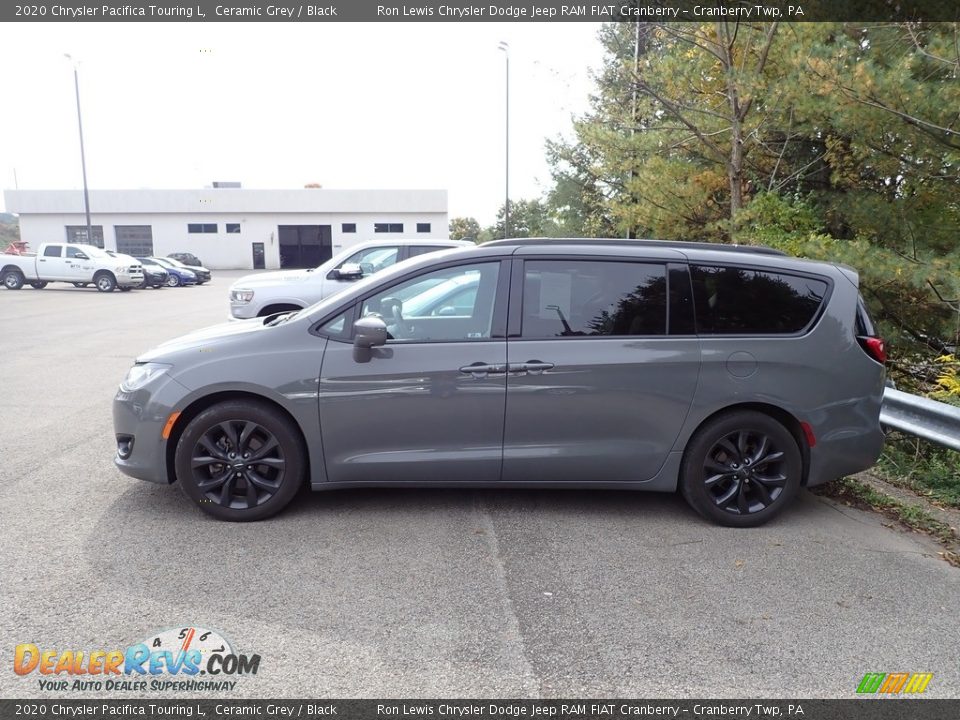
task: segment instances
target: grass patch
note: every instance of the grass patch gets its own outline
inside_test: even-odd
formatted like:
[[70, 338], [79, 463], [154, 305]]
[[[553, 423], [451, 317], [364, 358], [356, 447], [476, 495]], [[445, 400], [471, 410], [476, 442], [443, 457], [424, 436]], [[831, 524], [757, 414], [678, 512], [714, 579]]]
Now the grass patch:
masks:
[[948, 548], [943, 553], [944, 558], [953, 565], [960, 567], [960, 555], [954, 549], [960, 541], [960, 536], [948, 525], [937, 519], [920, 506], [907, 504], [876, 490], [868, 485], [852, 478], [843, 478], [813, 489], [813, 490], [862, 509], [873, 509], [909, 528], [932, 536]]
[[960, 453], [922, 440], [898, 433], [893, 433], [887, 437], [883, 452], [877, 464], [871, 471], [875, 475], [897, 486], [906, 488], [945, 505], [960, 508]]

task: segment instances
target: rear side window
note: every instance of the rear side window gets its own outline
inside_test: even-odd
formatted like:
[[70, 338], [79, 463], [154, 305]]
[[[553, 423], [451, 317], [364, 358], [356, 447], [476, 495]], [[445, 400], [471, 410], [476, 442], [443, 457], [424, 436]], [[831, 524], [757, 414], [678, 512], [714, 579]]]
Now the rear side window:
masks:
[[664, 335], [666, 331], [666, 271], [663, 265], [634, 262], [563, 260], [526, 261], [525, 268], [521, 338], [542, 338], [592, 336], [635, 336]]
[[61, 246], [55, 245], [50, 245], [45, 248], [43, 253], [45, 257], [61, 257]]
[[795, 334], [806, 328], [818, 313], [829, 286], [824, 280], [788, 274], [725, 266], [691, 265], [697, 333], [702, 335], [751, 334]]
[[443, 250], [450, 249], [446, 247], [433, 245], [435, 246], [411, 246], [408, 250], [408, 257], [410, 258]]

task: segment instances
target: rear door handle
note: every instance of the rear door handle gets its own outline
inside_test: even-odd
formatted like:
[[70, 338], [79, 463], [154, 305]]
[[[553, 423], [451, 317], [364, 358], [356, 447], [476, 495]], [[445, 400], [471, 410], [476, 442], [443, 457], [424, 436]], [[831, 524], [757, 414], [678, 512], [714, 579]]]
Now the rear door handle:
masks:
[[517, 363], [508, 365], [508, 372], [513, 373], [528, 373], [534, 375], [538, 375], [555, 367], [553, 363], [538, 361], [540, 360], [533, 360], [523, 363]]
[[490, 373], [497, 374], [505, 373], [506, 369], [504, 365], [496, 364], [488, 364], [481, 362], [476, 362], [469, 365], [458, 368], [461, 373], [470, 374], [476, 379], [481, 379], [487, 377]]

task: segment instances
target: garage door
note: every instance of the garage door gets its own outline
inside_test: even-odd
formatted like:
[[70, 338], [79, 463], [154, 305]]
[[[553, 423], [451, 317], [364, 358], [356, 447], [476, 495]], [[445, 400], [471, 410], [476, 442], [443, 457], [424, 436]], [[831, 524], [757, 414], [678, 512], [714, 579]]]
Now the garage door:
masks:
[[136, 257], [153, 256], [152, 226], [146, 225], [131, 225], [129, 226], [115, 226], [117, 252], [126, 254]]

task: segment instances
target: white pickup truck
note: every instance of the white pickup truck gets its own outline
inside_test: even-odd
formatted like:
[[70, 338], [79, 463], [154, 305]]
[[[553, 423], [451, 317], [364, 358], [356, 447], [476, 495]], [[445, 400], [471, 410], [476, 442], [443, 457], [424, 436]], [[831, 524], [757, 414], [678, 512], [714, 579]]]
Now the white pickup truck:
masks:
[[93, 283], [100, 292], [110, 292], [118, 287], [122, 290], [128, 290], [141, 284], [143, 277], [142, 266], [126, 256], [112, 257], [103, 250], [91, 245], [63, 243], [46, 243], [41, 245], [36, 255], [22, 255], [0, 254], [0, 282], [9, 290], [19, 290], [25, 283], [42, 290], [49, 282], [68, 282], [80, 286]]
[[234, 282], [230, 289], [230, 320], [269, 316], [276, 313], [299, 310], [341, 291], [357, 280], [376, 273], [398, 262], [424, 254], [454, 248], [475, 246], [473, 242], [439, 239], [396, 239], [368, 241], [352, 245], [316, 268], [258, 273], [245, 276]]

